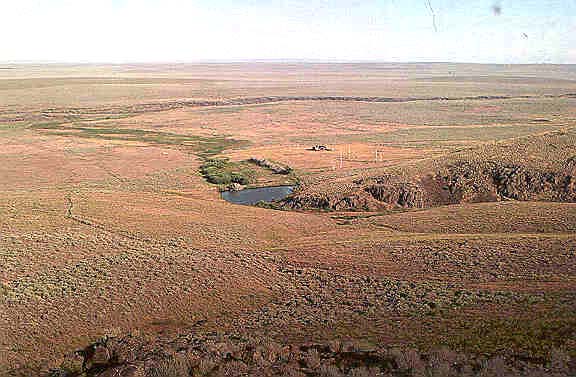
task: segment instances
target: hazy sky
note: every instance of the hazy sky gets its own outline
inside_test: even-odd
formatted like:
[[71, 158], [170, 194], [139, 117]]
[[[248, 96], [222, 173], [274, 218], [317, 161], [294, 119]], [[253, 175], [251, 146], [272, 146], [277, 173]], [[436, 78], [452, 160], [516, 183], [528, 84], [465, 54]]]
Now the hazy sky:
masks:
[[428, 0], [435, 14], [435, 21], [427, 0], [283, 0], [0, 0], [0, 61], [16, 61], [29, 60], [83, 62], [167, 62], [174, 61], [275, 59], [484, 62], [509, 63], [576, 63], [576, 0]]

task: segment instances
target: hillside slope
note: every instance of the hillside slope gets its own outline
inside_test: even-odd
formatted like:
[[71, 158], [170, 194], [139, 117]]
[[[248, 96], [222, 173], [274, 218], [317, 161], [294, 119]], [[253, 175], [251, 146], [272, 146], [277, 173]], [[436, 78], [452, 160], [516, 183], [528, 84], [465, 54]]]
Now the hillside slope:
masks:
[[576, 198], [576, 130], [569, 129], [538, 135], [491, 143], [450, 153], [440, 158], [421, 161], [411, 165], [386, 168], [378, 172], [350, 178], [349, 182], [327, 182], [302, 187], [297, 193], [284, 202], [284, 206], [295, 209], [316, 208], [335, 210], [376, 210], [396, 208], [425, 208], [451, 204], [501, 201], [505, 200], [575, 202]]

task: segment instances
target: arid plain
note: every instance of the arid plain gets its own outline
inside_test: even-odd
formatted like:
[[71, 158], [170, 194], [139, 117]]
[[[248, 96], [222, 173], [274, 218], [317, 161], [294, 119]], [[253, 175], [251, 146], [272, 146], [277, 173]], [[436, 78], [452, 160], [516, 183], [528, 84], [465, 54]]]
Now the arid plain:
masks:
[[[405, 345], [422, 350], [444, 347], [468, 354], [509, 355], [545, 365], [556, 354], [576, 358], [576, 93], [576, 66], [549, 65], [228, 63], [224, 64], [121, 65], [1, 65], [0, 75], [0, 375], [33, 375], [59, 366], [66, 355], [103, 337], [137, 335], [151, 340], [195, 333], [258, 334], [278, 342], [307, 342], [352, 341], [362, 347], [385, 344]], [[272, 208], [235, 205], [221, 199], [216, 185], [207, 182], [199, 171], [204, 160], [225, 157], [234, 163], [257, 157], [290, 166], [299, 185], [293, 196]], [[255, 186], [281, 183], [280, 177], [260, 170]], [[311, 151], [313, 145], [327, 145], [328, 151]]]

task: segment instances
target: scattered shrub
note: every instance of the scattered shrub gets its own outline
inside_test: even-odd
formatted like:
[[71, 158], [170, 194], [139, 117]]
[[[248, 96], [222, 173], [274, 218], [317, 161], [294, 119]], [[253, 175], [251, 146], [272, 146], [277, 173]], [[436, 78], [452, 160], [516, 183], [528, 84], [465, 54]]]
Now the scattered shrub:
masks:
[[237, 183], [242, 185], [246, 185], [254, 182], [255, 178], [255, 173], [251, 170], [240, 163], [232, 162], [227, 159], [207, 159], [200, 169], [201, 173], [207, 181], [214, 184], [225, 185], [233, 183]]
[[191, 373], [191, 369], [189, 363], [185, 358], [181, 357], [176, 357], [164, 361], [158, 364], [152, 369], [148, 370], [147, 377], [188, 377]]

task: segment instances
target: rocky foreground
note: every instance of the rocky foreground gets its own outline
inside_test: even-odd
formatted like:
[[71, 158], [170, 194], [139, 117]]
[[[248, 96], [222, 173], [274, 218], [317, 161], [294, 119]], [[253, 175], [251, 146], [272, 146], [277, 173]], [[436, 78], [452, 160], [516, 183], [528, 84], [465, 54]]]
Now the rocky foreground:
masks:
[[51, 376], [134, 377], [241, 376], [448, 376], [576, 376], [576, 361], [561, 350], [554, 351], [551, 361], [541, 364], [503, 356], [489, 358], [465, 355], [443, 349], [423, 353], [414, 349], [389, 347], [381, 345], [369, 348], [362, 347], [357, 344], [335, 341], [328, 344], [282, 344], [270, 341], [263, 337], [244, 337], [229, 335], [210, 334], [201, 336], [194, 335], [182, 336], [173, 339], [153, 342], [135, 336], [105, 339], [67, 357], [60, 369], [51, 371]]

